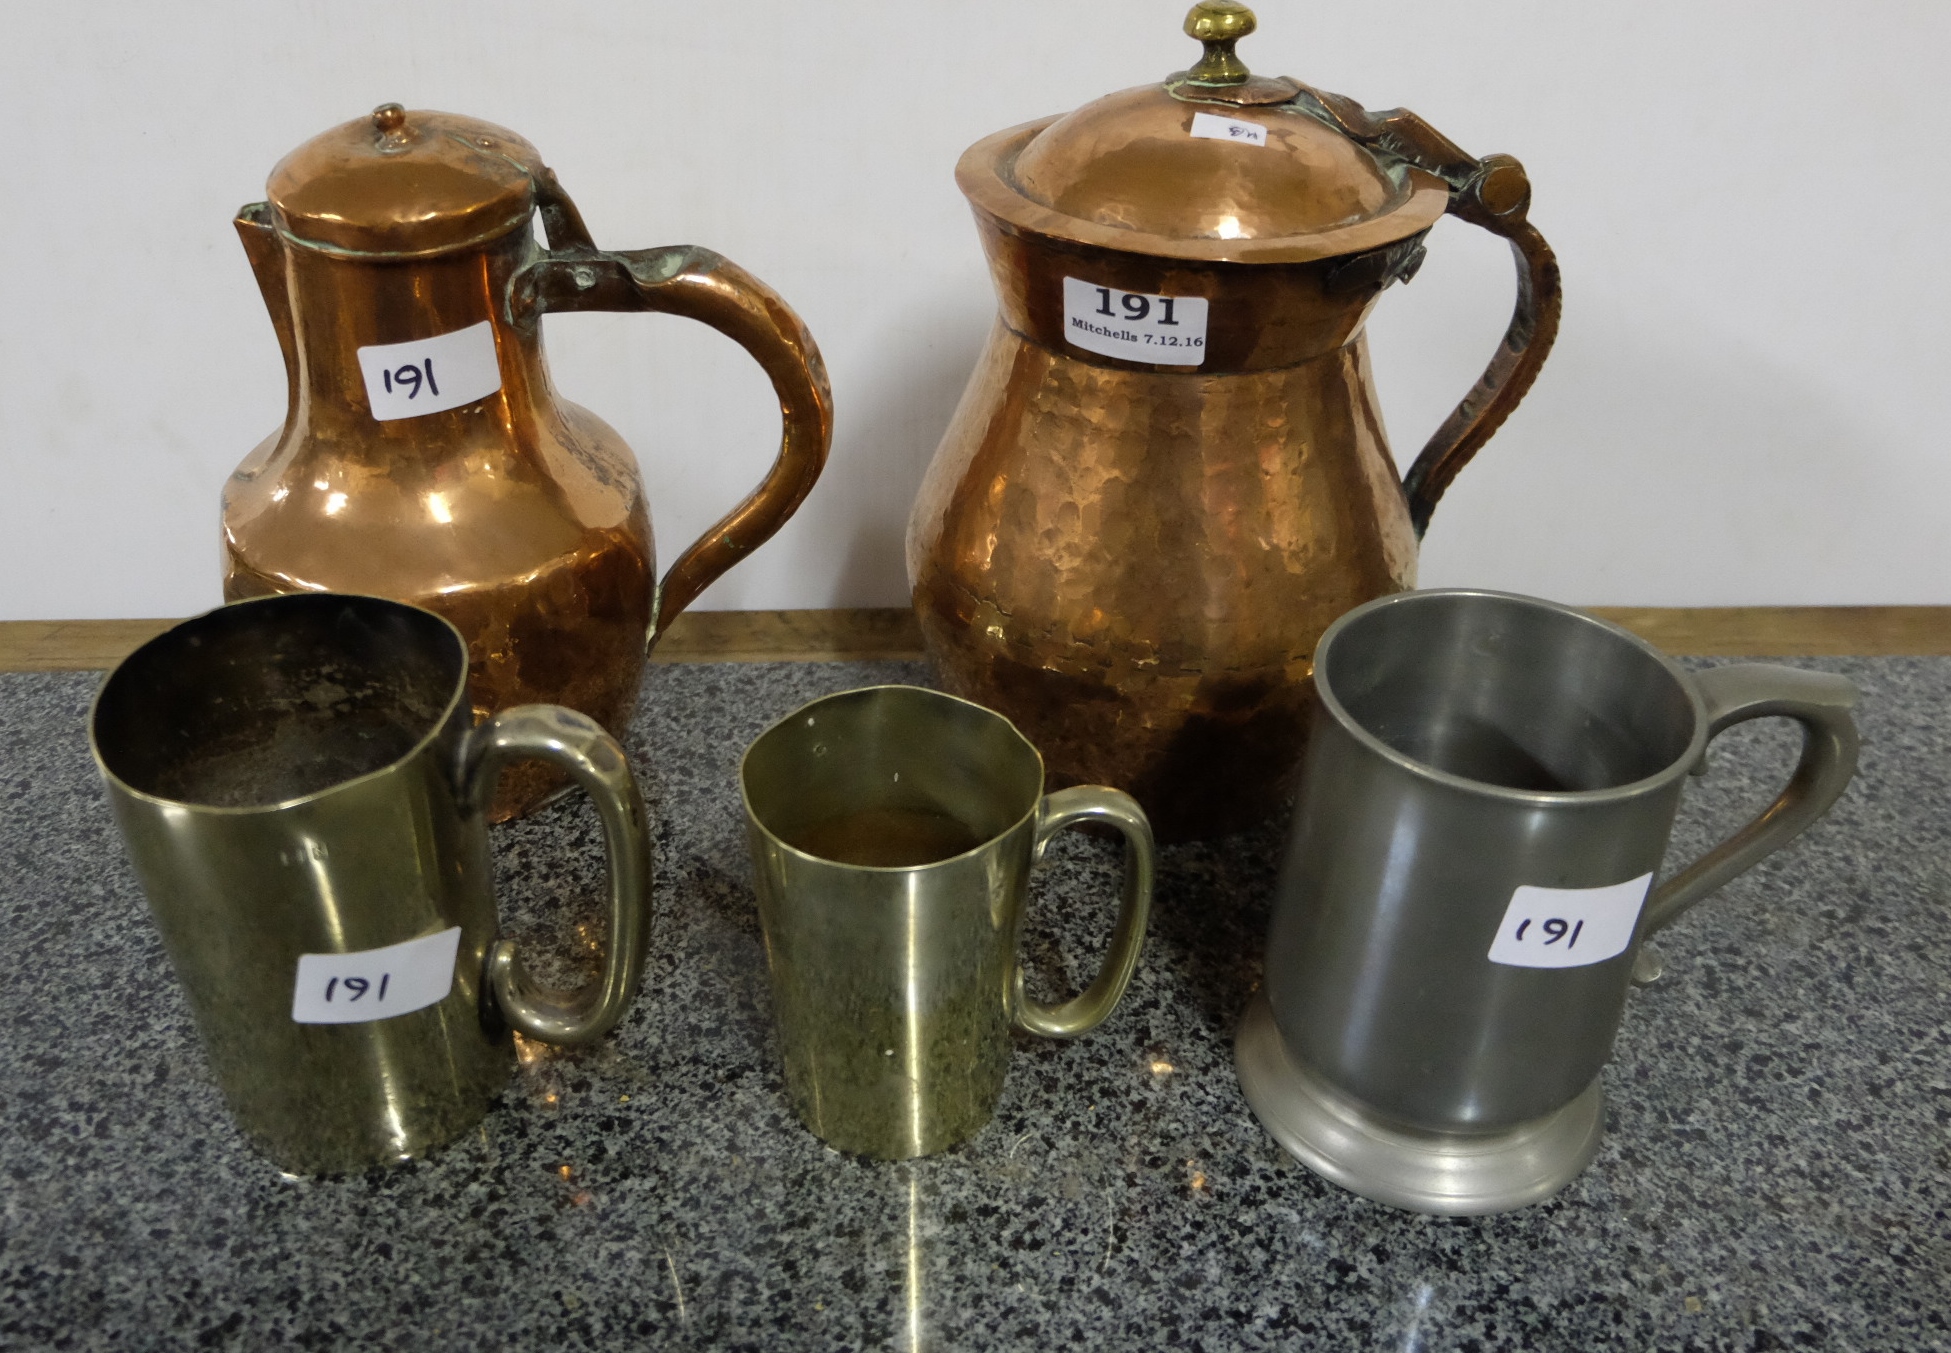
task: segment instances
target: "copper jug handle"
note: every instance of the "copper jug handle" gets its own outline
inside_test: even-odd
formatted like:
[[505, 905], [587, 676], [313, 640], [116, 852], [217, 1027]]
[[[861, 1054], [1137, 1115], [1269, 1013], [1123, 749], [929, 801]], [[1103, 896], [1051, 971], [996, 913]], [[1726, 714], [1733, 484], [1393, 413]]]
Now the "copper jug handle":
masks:
[[671, 623], [709, 584], [771, 537], [798, 508], [824, 468], [832, 436], [831, 391], [823, 360], [806, 326], [774, 291], [732, 262], [702, 247], [684, 246], [607, 252], [594, 247], [577, 211], [550, 171], [543, 169], [537, 180], [539, 205], [550, 250], [517, 272], [509, 286], [509, 320], [521, 329], [536, 325], [545, 312], [636, 311], [672, 313], [701, 321], [739, 343], [764, 369], [780, 402], [783, 426], [779, 454], [763, 482], [679, 556], [659, 582], [647, 644], [654, 644]]
[[1411, 111], [1400, 109], [1371, 113], [1346, 97], [1303, 86], [1295, 106], [1367, 146], [1384, 160], [1410, 164], [1442, 179], [1451, 189], [1447, 211], [1508, 240], [1517, 265], [1518, 283], [1514, 312], [1503, 341], [1483, 376], [1427, 443], [1403, 480], [1416, 537], [1422, 538], [1436, 504], [1455, 477], [1512, 412], [1531, 387], [1557, 336], [1561, 306], [1561, 276], [1554, 253], [1527, 217], [1532, 189], [1520, 161], [1503, 154], [1473, 158]]

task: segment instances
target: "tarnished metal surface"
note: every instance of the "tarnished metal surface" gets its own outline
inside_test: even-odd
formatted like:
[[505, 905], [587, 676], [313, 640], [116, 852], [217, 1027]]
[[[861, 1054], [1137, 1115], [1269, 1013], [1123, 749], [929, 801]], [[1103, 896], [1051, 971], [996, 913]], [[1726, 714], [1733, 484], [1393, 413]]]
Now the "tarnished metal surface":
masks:
[[[1165, 840], [1233, 832], [1278, 809], [1291, 788], [1304, 738], [1311, 650], [1327, 624], [1355, 604], [1414, 585], [1416, 540], [1442, 490], [1527, 390], [1557, 330], [1558, 273], [1547, 247], [1525, 220], [1530, 184], [1509, 156], [1472, 160], [1407, 112], [1374, 113], [1298, 83], [1252, 78], [1229, 46], [1253, 26], [1244, 6], [1210, 0], [1187, 19], [1208, 55], [1193, 71], [982, 140], [962, 157], [956, 177], [972, 203], [999, 297], [999, 322], [928, 473], [911, 521], [907, 558], [922, 635], [951, 689], [1005, 711], [1044, 751], [1054, 783], [1104, 782], [1135, 793]], [[1485, 376], [1399, 483], [1374, 397], [1362, 325], [1383, 289], [1415, 274], [1428, 227], [1446, 209], [1511, 239], [1521, 270], [1511, 331]], [[1065, 279], [1142, 296], [1203, 298], [1209, 318], [1199, 365], [1163, 366], [1090, 352], [1071, 342]], [[1193, 136], [1193, 117], [1214, 112], [1257, 128], [1265, 143]]]
[[[457, 630], [434, 615], [373, 597], [279, 596], [223, 608], [182, 624], [139, 649], [105, 681], [90, 717], [90, 739], [112, 809], [204, 1043], [212, 1072], [244, 1134], [287, 1171], [335, 1172], [422, 1155], [472, 1127], [506, 1084], [515, 1064], [509, 1029], [557, 1043], [585, 1043], [611, 1029], [635, 997], [648, 944], [650, 847], [641, 799], [620, 746], [582, 714], [527, 705], [475, 727], [467, 695], [467, 650]], [[609, 937], [601, 976], [578, 993], [549, 992], [530, 981], [498, 928], [483, 809], [502, 764], [542, 756], [588, 789], [603, 820], [610, 864]], [[298, 1022], [294, 981], [305, 956], [356, 955], [434, 936], [459, 928], [451, 989], [434, 1003], [347, 1023]]]
[[1187, 82], [1200, 85], [1229, 86], [1243, 84], [1252, 77], [1233, 49], [1236, 43], [1257, 29], [1257, 20], [1249, 7], [1237, 0], [1201, 0], [1188, 12], [1183, 31], [1203, 43], [1204, 51], [1199, 61], [1184, 74]]
[[[831, 400], [823, 364], [806, 328], [770, 289], [710, 251], [687, 246], [620, 253], [597, 250], [568, 198], [527, 143], [488, 123], [389, 106], [300, 147], [273, 173], [271, 201], [246, 207], [236, 219], [286, 358], [290, 401], [285, 425], [244, 460], [223, 494], [226, 598], [308, 589], [370, 593], [420, 603], [452, 620], [469, 640], [477, 714], [535, 702], [567, 705], [620, 733], [633, 706], [649, 643], [708, 583], [768, 538], [796, 510], [822, 469], [831, 435]], [[642, 484], [633, 452], [601, 418], [556, 396], [540, 342], [540, 316], [553, 310], [660, 310], [700, 319], [747, 347], [771, 377], [785, 419], [779, 457], [762, 485], [679, 558], [660, 588]], [[457, 408], [386, 422], [372, 416], [357, 357], [360, 348], [449, 334], [484, 322], [492, 326], [502, 382], [499, 392]], [[498, 819], [524, 810], [559, 786], [561, 777], [534, 763], [511, 768], [493, 812]], [[539, 209], [551, 247], [540, 249], [528, 226]]]
[[[931, 1154], [972, 1136], [992, 1115], [1009, 1062], [1011, 1027], [1055, 1039], [1080, 1037], [1109, 1018], [1130, 983], [1145, 936], [1154, 878], [1154, 844], [1143, 811], [1123, 792], [1082, 786], [1045, 795], [1037, 750], [996, 713], [930, 690], [892, 685], [847, 692], [805, 705], [763, 733], [742, 758], [740, 777], [787, 1087], [807, 1128], [835, 1147], [893, 1160]], [[1053, 835], [1080, 822], [1118, 830], [1128, 842], [1123, 896], [1115, 930], [1097, 977], [1080, 995], [1054, 1006], [1028, 997], [1017, 952], [1031, 869]]]

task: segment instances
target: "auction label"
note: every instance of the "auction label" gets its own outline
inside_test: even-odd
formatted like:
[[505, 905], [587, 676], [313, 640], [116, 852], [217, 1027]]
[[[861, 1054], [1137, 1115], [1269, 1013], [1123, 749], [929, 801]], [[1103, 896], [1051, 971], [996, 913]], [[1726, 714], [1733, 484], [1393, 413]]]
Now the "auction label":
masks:
[[1565, 968], [1594, 964], [1617, 956], [1628, 948], [1654, 875], [1649, 873], [1623, 883], [1590, 889], [1566, 889], [1524, 885], [1516, 889], [1487, 957], [1499, 964], [1540, 968]]
[[1192, 137], [1237, 142], [1262, 146], [1267, 143], [1267, 129], [1260, 124], [1196, 111], [1193, 117], [1190, 132]]
[[1066, 276], [1064, 280], [1065, 337], [1072, 345], [1097, 354], [1143, 363], [1196, 367], [1204, 362], [1209, 301], [1199, 296], [1168, 296], [1128, 292]]
[[439, 336], [395, 344], [363, 346], [356, 351], [373, 417], [378, 421], [391, 421], [444, 411], [477, 401], [501, 389], [501, 378], [491, 323], [484, 322]]
[[461, 931], [458, 925], [435, 934], [381, 948], [349, 953], [300, 955], [292, 1004], [292, 1019], [297, 1023], [318, 1024], [354, 1023], [381, 1020], [418, 1010], [442, 1001], [451, 990]]

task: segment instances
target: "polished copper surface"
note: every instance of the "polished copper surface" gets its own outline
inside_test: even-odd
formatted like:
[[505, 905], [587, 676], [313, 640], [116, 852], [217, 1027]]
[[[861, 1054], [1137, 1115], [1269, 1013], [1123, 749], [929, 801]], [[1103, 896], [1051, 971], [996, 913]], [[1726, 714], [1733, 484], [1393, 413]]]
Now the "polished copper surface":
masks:
[[[1358, 341], [1292, 367], [1219, 376], [1145, 376], [1054, 353], [999, 324], [920, 493], [909, 548], [922, 636], [952, 691], [1005, 712], [1041, 750], [1062, 783], [1111, 783], [1132, 793], [1174, 838], [1222, 832], [1274, 810], [1302, 746], [1313, 638], [1343, 611], [1373, 596], [1414, 585], [1415, 538], [1368, 390], [1365, 347]], [[1279, 414], [1293, 404], [1313, 407], [1306, 424]]]
[[1315, 121], [1262, 109], [1227, 109], [1223, 116], [1265, 128], [1265, 145], [1188, 137], [1186, 102], [1154, 84], [1107, 96], [1044, 127], [1022, 149], [1006, 172], [1024, 196], [1067, 215], [1135, 232], [1181, 239], [1262, 240], [1315, 233], [1373, 219], [1407, 202], [1411, 188], [1390, 178], [1370, 155], [1343, 135]]
[[537, 149], [515, 133], [477, 119], [427, 110], [408, 113], [398, 104], [384, 104], [370, 115], [335, 127], [300, 146], [275, 165], [267, 184], [267, 198], [286, 232], [313, 247], [371, 254], [426, 253], [483, 241], [527, 220], [535, 204], [534, 181], [543, 164]]
[[[691, 246], [616, 252], [597, 250], [568, 198], [525, 142], [488, 123], [389, 107], [307, 144], [273, 174], [273, 201], [245, 207], [236, 220], [286, 358], [290, 403], [285, 425], [246, 458], [225, 489], [223, 508], [226, 599], [302, 590], [368, 593], [418, 603], [450, 619], [470, 642], [472, 694], [480, 717], [523, 703], [565, 704], [620, 734], [633, 708], [648, 645], [717, 576], [770, 537], [805, 497], [823, 466], [831, 434], [830, 392], [818, 350], [797, 317], [770, 289], [715, 253]], [[660, 586], [640, 473], [633, 452], [601, 418], [557, 397], [540, 342], [540, 316], [553, 310], [661, 310], [703, 320], [747, 347], [771, 377], [785, 420], [780, 454], [763, 484], [681, 555]], [[385, 422], [373, 418], [357, 358], [358, 349], [452, 333], [484, 322], [491, 325], [502, 382], [498, 392], [458, 408]], [[532, 762], [509, 770], [493, 811], [498, 819], [523, 811], [561, 784], [555, 774]], [[417, 128], [418, 139], [395, 160], [359, 148]], [[424, 151], [437, 171], [429, 179], [393, 170]], [[512, 212], [491, 239], [474, 235], [507, 206]], [[528, 224], [539, 209], [550, 248], [538, 247]], [[297, 203], [312, 215], [289, 220], [279, 203]], [[386, 243], [386, 249], [361, 253], [348, 240]]]
[[[1414, 585], [1416, 542], [1444, 488], [1528, 389], [1557, 331], [1558, 273], [1548, 247], [1527, 220], [1529, 182], [1510, 156], [1469, 157], [1409, 112], [1375, 113], [1296, 81], [1254, 77], [1231, 50], [1253, 17], [1232, 0], [1205, 0], [1186, 22], [1207, 53], [1189, 72], [979, 141], [957, 165], [998, 289], [999, 320], [926, 478], [909, 527], [908, 562], [920, 630], [950, 689], [1007, 713], [1044, 751], [1054, 783], [1110, 783], [1136, 795], [1165, 839], [1226, 834], [1278, 810], [1288, 793], [1303, 744], [1314, 644], [1329, 622], [1359, 602]], [[1447, 210], [1510, 239], [1519, 269], [1519, 303], [1491, 368], [1399, 482], [1376, 406], [1362, 326], [1384, 288], [1415, 275], [1428, 227]], [[1151, 296], [1204, 298], [1209, 318], [1199, 366], [1163, 366], [1086, 351], [1068, 341], [1064, 279]], [[1192, 137], [1199, 111], [1264, 129], [1265, 145]]]
[[[1047, 118], [998, 132], [974, 144], [957, 163], [957, 183], [979, 213], [1052, 238], [1112, 249], [1205, 263], [1291, 263], [1340, 256], [1382, 246], [1421, 233], [1443, 215], [1449, 192], [1442, 179], [1409, 165], [1397, 181], [1347, 157], [1348, 140], [1280, 109], [1198, 108], [1153, 86], [1112, 95], [1078, 113], [1130, 114], [1136, 126], [1122, 129], [1088, 117], [1046, 148], [1041, 142], [1070, 118]], [[1267, 148], [1188, 138], [1187, 128], [1196, 110], [1268, 126]], [[1100, 149], [1110, 154], [1116, 175], [1070, 162]], [[1333, 171], [1334, 188], [1318, 193], [1308, 190], [1305, 177], [1315, 168]], [[1270, 149], [1277, 155], [1261, 163], [1248, 157]]]
[[[1188, 72], [1105, 96], [1070, 113], [999, 132], [969, 148], [956, 168], [958, 184], [979, 210], [1022, 229], [1112, 249], [1208, 262], [1303, 262], [1367, 250], [1418, 235], [1442, 215], [1450, 191], [1441, 177], [1398, 155], [1379, 156], [1330, 119], [1315, 116], [1299, 101], [1315, 94], [1296, 80], [1254, 77], [1231, 49], [1256, 26], [1252, 12], [1230, 0], [1206, 0], [1187, 17], [1186, 32], [1202, 40], [1207, 55]], [[1265, 144], [1190, 135], [1193, 116], [1201, 111], [1259, 129]]]

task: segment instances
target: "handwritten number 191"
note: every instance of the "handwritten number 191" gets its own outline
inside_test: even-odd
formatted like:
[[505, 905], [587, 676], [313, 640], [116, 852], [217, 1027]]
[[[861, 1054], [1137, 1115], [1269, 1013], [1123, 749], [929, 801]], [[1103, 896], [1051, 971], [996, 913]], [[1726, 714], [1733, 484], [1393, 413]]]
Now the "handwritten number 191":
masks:
[[[1568, 950], [1575, 946], [1583, 925], [1582, 918], [1574, 925], [1568, 925], [1566, 921], [1560, 918], [1549, 918], [1541, 923], [1541, 929], [1548, 937], [1542, 942], [1548, 946], [1565, 939]], [[1532, 919], [1527, 917], [1517, 929], [1513, 938], [1522, 942]]]
[[394, 393], [396, 381], [400, 386], [409, 388], [408, 399], [416, 398], [424, 382], [430, 394], [437, 397], [439, 393], [432, 368], [432, 360], [430, 356], [418, 365], [408, 363], [382, 373], [387, 393]]
[[[369, 979], [361, 977], [352, 977], [342, 978], [334, 977], [328, 981], [324, 998], [328, 1003], [334, 999], [335, 989], [342, 983], [349, 994], [349, 1001], [357, 1001], [372, 989]], [[390, 980], [390, 973], [386, 973], [381, 976], [376, 995], [376, 1002], [385, 1000], [387, 987]]]

